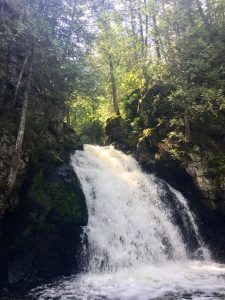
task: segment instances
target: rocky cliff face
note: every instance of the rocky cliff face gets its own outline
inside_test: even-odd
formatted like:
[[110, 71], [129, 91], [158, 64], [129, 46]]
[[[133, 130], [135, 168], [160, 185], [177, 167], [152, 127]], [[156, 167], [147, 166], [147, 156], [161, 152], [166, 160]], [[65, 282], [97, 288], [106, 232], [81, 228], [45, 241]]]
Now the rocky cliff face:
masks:
[[61, 112], [55, 111], [55, 117], [46, 122], [43, 114], [36, 112], [40, 116], [33, 118], [34, 110], [28, 117], [26, 130], [24, 139], [23, 150], [20, 162], [16, 185], [10, 200], [5, 197], [9, 168], [13, 156], [18, 124], [18, 117], [16, 112], [1, 111], [0, 161], [0, 287], [11, 284], [66, 274], [73, 270], [77, 271], [83, 262], [80, 252], [82, 226], [87, 224], [87, 213], [84, 196], [70, 163], [70, 154], [82, 147], [81, 143], [73, 130], [63, 123]]
[[219, 171], [219, 166], [210, 167], [207, 163], [211, 156], [212, 158], [214, 154], [209, 151], [205, 151], [202, 155], [200, 149], [197, 145], [189, 155], [190, 157], [190, 161], [187, 166], [186, 169], [188, 173], [193, 179], [195, 183], [198, 188], [202, 193], [206, 204], [209, 208], [219, 210], [225, 215], [225, 179], [220, 176]]
[[87, 213], [84, 196], [77, 179], [69, 163], [69, 157], [66, 157], [66, 152], [60, 153], [50, 151], [39, 158], [38, 164], [31, 167], [23, 184], [19, 194], [20, 203], [16, 211], [7, 213], [2, 224], [2, 229], [0, 253], [0, 282], [5, 284], [10, 283], [10, 284], [65, 274], [78, 269], [81, 264], [81, 227], [87, 224]]
[[160, 151], [160, 146], [156, 142], [152, 142], [149, 138], [142, 141], [138, 145], [138, 154], [139, 160], [149, 165], [149, 167], [154, 169], [156, 165], [162, 165], [169, 168], [175, 165], [178, 167], [183, 169], [186, 173], [190, 175], [197, 190], [200, 192], [202, 201], [203, 201], [205, 206], [213, 210], [217, 210], [221, 212], [225, 215], [225, 180], [224, 176], [221, 172], [223, 167], [219, 167], [220, 162], [214, 160], [215, 154], [211, 148], [202, 150], [199, 145], [190, 146], [185, 158], [180, 160], [175, 160], [171, 157], [169, 153], [164, 152], [158, 159], [157, 156], [157, 151]]
[[[175, 159], [171, 154], [171, 150], [162, 146], [162, 142], [159, 138], [156, 131], [148, 132], [138, 137], [134, 135], [130, 138], [129, 133], [129, 125], [126, 125], [126, 121], [122, 120], [118, 121], [118, 117], [116, 117], [116, 121], [108, 120], [106, 128], [106, 143], [114, 143], [120, 149], [133, 153], [147, 172], [153, 172], [184, 194], [189, 200], [191, 207], [198, 217], [201, 233], [206, 243], [211, 249], [214, 257], [220, 261], [225, 261], [225, 197], [224, 160], [223, 147], [224, 133], [220, 131], [217, 135], [221, 134], [220, 142], [216, 143], [207, 136], [203, 137], [197, 144], [184, 145], [184, 149], [185, 155]], [[121, 138], [121, 132], [128, 133]], [[136, 141], [136, 147], [133, 146]]]
[[[106, 143], [111, 143], [116, 142], [121, 149], [130, 150], [135, 154], [139, 161], [154, 169], [156, 165], [162, 165], [169, 168], [175, 165], [181, 168], [190, 175], [196, 187], [201, 194], [204, 205], [213, 210], [214, 209], [220, 211], [225, 215], [225, 148], [225, 113], [223, 109], [203, 111], [199, 109], [197, 104], [199, 99], [196, 99], [196, 108], [197, 112], [187, 115], [177, 102], [172, 102], [174, 87], [168, 84], [162, 82], [154, 85], [149, 90], [139, 90], [133, 91], [125, 102], [125, 112], [123, 118], [118, 116], [108, 120], [106, 124]], [[201, 98], [202, 103], [207, 101]]]

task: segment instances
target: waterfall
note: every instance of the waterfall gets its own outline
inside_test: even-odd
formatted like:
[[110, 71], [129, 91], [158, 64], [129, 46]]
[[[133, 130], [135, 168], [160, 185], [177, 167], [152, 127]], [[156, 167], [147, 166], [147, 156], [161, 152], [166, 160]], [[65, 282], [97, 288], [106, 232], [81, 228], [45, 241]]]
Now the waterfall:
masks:
[[[194, 216], [190, 210], [186, 199], [178, 192], [168, 185], [154, 176], [143, 172], [137, 162], [132, 156], [126, 155], [112, 147], [104, 147], [89, 145], [84, 145], [84, 151], [76, 151], [71, 160], [76, 173], [81, 183], [86, 199], [89, 217], [88, 224], [84, 231], [88, 241], [88, 271], [95, 272], [114, 271], [121, 269], [143, 265], [162, 264], [168, 261], [184, 261], [191, 257], [197, 255], [209, 259], [209, 254], [200, 237]], [[190, 248], [191, 240], [194, 244]]]
[[199, 300], [206, 299], [216, 300], [225, 299], [225, 265], [215, 263], [210, 258], [209, 252], [202, 241], [194, 215], [188, 205], [188, 201], [177, 191], [165, 182], [152, 175], [144, 173], [134, 158], [116, 150], [112, 147], [104, 147], [85, 145], [83, 151], [77, 151], [71, 158], [71, 162], [82, 186], [86, 199], [89, 217], [88, 223], [83, 232], [84, 245], [83, 252], [84, 258], [79, 260], [87, 262], [82, 273], [60, 279], [52, 283], [40, 286], [31, 291], [30, 295], [40, 300], [58, 299], [65, 300], [69, 299], [84, 300], [138, 300], [191, 299]]

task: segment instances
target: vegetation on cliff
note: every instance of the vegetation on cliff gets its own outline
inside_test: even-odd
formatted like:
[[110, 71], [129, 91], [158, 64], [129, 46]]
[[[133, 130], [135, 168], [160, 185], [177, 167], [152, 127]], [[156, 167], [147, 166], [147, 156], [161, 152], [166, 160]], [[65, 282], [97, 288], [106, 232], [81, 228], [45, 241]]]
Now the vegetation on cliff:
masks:
[[0, 179], [3, 183], [1, 185], [0, 214], [4, 214], [5, 208], [13, 209], [18, 201], [16, 194], [24, 179], [29, 161], [49, 147], [55, 146], [63, 136], [63, 122], [67, 119], [68, 126], [70, 125], [69, 106], [70, 100], [76, 93], [81, 94], [86, 92], [86, 81], [92, 82], [87, 94], [92, 92], [95, 88], [94, 73], [91, 77], [91, 69], [88, 62], [88, 54], [92, 39], [92, 35], [87, 28], [87, 17], [84, 18], [85, 3], [81, 1], [38, 1], [34, 0], [24, 1], [2, 0], [0, 4], [0, 25], [1, 34], [0, 39], [1, 49], [0, 66], [1, 64], [0, 85], [1, 143], [1, 154], [2, 158]]
[[[114, 119], [109, 119], [106, 125], [107, 141], [121, 143], [121, 133], [123, 137], [122, 147], [136, 151], [139, 159], [150, 165], [161, 163], [165, 165], [177, 164], [182, 166], [194, 179], [198, 187], [208, 200], [208, 206], [225, 210], [224, 201], [225, 175], [224, 166], [225, 134], [224, 128], [225, 120], [225, 59], [223, 54], [225, 49], [224, 30], [224, 17], [225, 7], [224, 1], [162, 1], [155, 1], [119, 1], [114, 7], [110, 1], [104, 3], [104, 12], [99, 17], [98, 50], [102, 61], [106, 64], [109, 55], [113, 62], [121, 122], [118, 122], [118, 111], [113, 109], [117, 115]], [[114, 87], [111, 79], [111, 87], [105, 87], [109, 90]], [[110, 79], [110, 65], [107, 73]], [[115, 98], [111, 90], [112, 100]]]
[[[198, 0], [160, 1], [150, 0], [136, 1], [112, 0], [102, 1], [47, 1], [37, 0], [21, 1], [5, 0], [0, 2], [1, 8], [1, 75], [0, 96], [2, 121], [2, 146], [6, 145], [5, 139], [11, 136], [14, 144], [11, 148], [11, 163], [7, 166], [8, 172], [2, 179], [6, 184], [6, 198], [9, 203], [21, 170], [21, 159], [24, 154], [25, 142], [30, 140], [32, 135], [36, 134], [35, 147], [51, 130], [58, 138], [62, 131], [62, 123], [65, 122], [76, 130], [83, 142], [99, 143], [103, 142], [103, 129], [105, 120], [114, 114], [121, 116], [127, 126], [132, 147], [143, 142], [153, 145], [154, 151], [153, 160], [169, 157], [187, 165], [192, 159], [187, 156], [189, 150], [199, 157], [208, 147], [213, 154], [205, 153], [205, 169], [218, 165], [219, 172], [214, 186], [221, 185], [224, 177], [224, 130], [225, 88], [224, 84], [225, 68], [224, 52], [225, 48], [224, 33], [224, 0], [202, 2]], [[4, 115], [12, 125], [10, 134], [4, 131], [10, 130], [5, 125]], [[27, 152], [33, 152], [28, 146]], [[200, 149], [200, 153], [196, 153], [195, 149]]]
[[[52, 174], [69, 162], [69, 154], [84, 143], [116, 143], [125, 151], [130, 151], [136, 154], [137, 158], [151, 168], [157, 165], [166, 167], [177, 166], [181, 167], [189, 173], [204, 196], [206, 206], [225, 212], [225, 55], [225, 0], [166, 0], [160, 1], [150, 0], [0, 0], [0, 205], [0, 223], [6, 221], [7, 227], [14, 217], [13, 212], [24, 210], [25, 226], [20, 227], [21, 238], [31, 238], [33, 233], [41, 234], [44, 230], [61, 237], [65, 233], [60, 226], [77, 226], [86, 222], [85, 210], [80, 201], [76, 180], [71, 184]], [[8, 234], [4, 227], [0, 226], [0, 239]]]

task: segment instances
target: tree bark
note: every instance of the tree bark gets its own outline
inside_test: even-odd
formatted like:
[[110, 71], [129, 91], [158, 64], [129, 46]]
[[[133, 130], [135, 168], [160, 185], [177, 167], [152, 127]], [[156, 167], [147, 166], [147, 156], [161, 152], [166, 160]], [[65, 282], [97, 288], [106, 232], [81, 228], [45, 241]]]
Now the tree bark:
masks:
[[156, 49], [156, 54], [159, 61], [161, 58], [160, 45], [158, 32], [158, 28], [156, 18], [155, 12], [154, 11], [152, 18], [154, 30], [154, 34], [155, 36], [154, 40]]
[[132, 31], [132, 34], [134, 38], [136, 37], [135, 22], [135, 14], [134, 10], [132, 6], [132, 1], [130, 0], [128, 0], [129, 4], [130, 18], [131, 27]]
[[68, 55], [69, 46], [71, 39], [73, 31], [73, 26], [75, 18], [76, 13], [77, 1], [74, 1], [73, 10], [72, 9], [72, 14], [69, 26], [68, 34], [66, 40], [65, 49], [63, 55], [63, 61], [65, 60], [67, 53]]
[[210, 33], [211, 31], [211, 27], [209, 22], [208, 21], [207, 17], [204, 12], [200, 0], [195, 0], [199, 14], [206, 28]]
[[112, 57], [110, 54], [108, 58], [110, 73], [110, 77], [112, 89], [112, 95], [113, 103], [114, 113], [118, 115], [119, 114], [118, 99], [117, 89], [117, 85], [114, 72], [114, 67], [112, 59]]
[[8, 102], [9, 97], [8, 94], [9, 87], [11, 80], [10, 68], [11, 60], [11, 56], [12, 46], [10, 41], [7, 48], [7, 52], [5, 56], [5, 63], [4, 61], [5, 67], [5, 71], [3, 83], [3, 102], [4, 104], [8, 104], [9, 100]]
[[[147, 36], [146, 37], [144, 34], [144, 29], [142, 21], [143, 18], [142, 17], [140, 0], [137, 1], [138, 7], [138, 17], [139, 23], [140, 29], [139, 27], [140, 33], [141, 50], [142, 58], [142, 65], [141, 67], [143, 75], [145, 81], [145, 85], [147, 88], [149, 81], [150, 83], [150, 78], [148, 74], [147, 65], [146, 67], [147, 59], [147, 49], [146, 45], [148, 42]], [[148, 24], [145, 24], [145, 34], [147, 35], [148, 30]], [[145, 16], [145, 22], [148, 22], [148, 18], [149, 17]], [[146, 4], [146, 2], [143, 3]]]
[[149, 18], [147, 12], [147, 4], [146, 0], [144, 0], [145, 10], [145, 44], [144, 42], [145, 46], [145, 51], [147, 56], [148, 39], [149, 23], [148, 25], [149, 21]]
[[71, 126], [70, 110], [70, 108], [68, 104], [67, 103], [66, 110], [66, 120], [68, 125]]
[[188, 113], [186, 108], [184, 114], [185, 131], [185, 141], [188, 143], [190, 140], [190, 126]]
[[25, 91], [24, 96], [20, 121], [17, 137], [14, 153], [12, 160], [9, 174], [8, 179], [8, 184], [6, 194], [6, 196], [9, 202], [8, 203], [10, 207], [12, 204], [9, 199], [13, 190], [15, 186], [20, 160], [21, 158], [23, 141], [25, 128], [27, 114], [29, 98], [30, 89], [31, 81], [32, 60], [32, 56], [31, 55], [29, 66]]
[[17, 105], [16, 104], [17, 97], [19, 88], [20, 88], [21, 83], [25, 68], [26, 68], [27, 63], [29, 55], [27, 55], [24, 60], [20, 73], [18, 79], [15, 91], [13, 102], [13, 106]]
[[134, 53], [134, 58], [136, 62], [138, 62], [140, 58], [139, 55], [137, 48], [137, 46], [136, 39], [138, 38], [137, 33], [138, 30], [137, 30], [135, 22], [136, 17], [137, 17], [134, 7], [132, 7], [132, 0], [128, 0], [129, 2], [130, 21], [132, 33], [132, 36], [134, 40], [133, 46], [135, 50]]
[[142, 49], [142, 53], [144, 54], [145, 50], [145, 44], [144, 35], [144, 31], [142, 21], [141, 9], [139, 1], [138, 2], [138, 15], [140, 30], [140, 37]]

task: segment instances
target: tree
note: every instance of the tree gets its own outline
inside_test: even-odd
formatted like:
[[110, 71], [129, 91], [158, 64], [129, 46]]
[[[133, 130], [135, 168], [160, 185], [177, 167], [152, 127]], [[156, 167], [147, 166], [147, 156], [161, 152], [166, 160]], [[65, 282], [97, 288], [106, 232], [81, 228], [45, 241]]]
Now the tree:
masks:
[[72, 0], [60, 1], [51, 0], [47, 1], [38, 0], [18, 1], [0, 1], [1, 15], [1, 34], [0, 38], [2, 54], [0, 57], [0, 63], [2, 67], [0, 90], [0, 102], [2, 105], [2, 113], [20, 114], [20, 118], [14, 153], [11, 164], [8, 179], [8, 184], [6, 195], [9, 199], [15, 186], [21, 158], [26, 127], [27, 114], [35, 114], [38, 112], [43, 118], [39, 121], [51, 124], [55, 130], [59, 132], [66, 114], [66, 106], [79, 81], [78, 73], [80, 77], [84, 59], [88, 52], [92, 36], [87, 27], [88, 18], [83, 16], [86, 12], [86, 8], [83, 1], [77, 0], [75, 4]]

